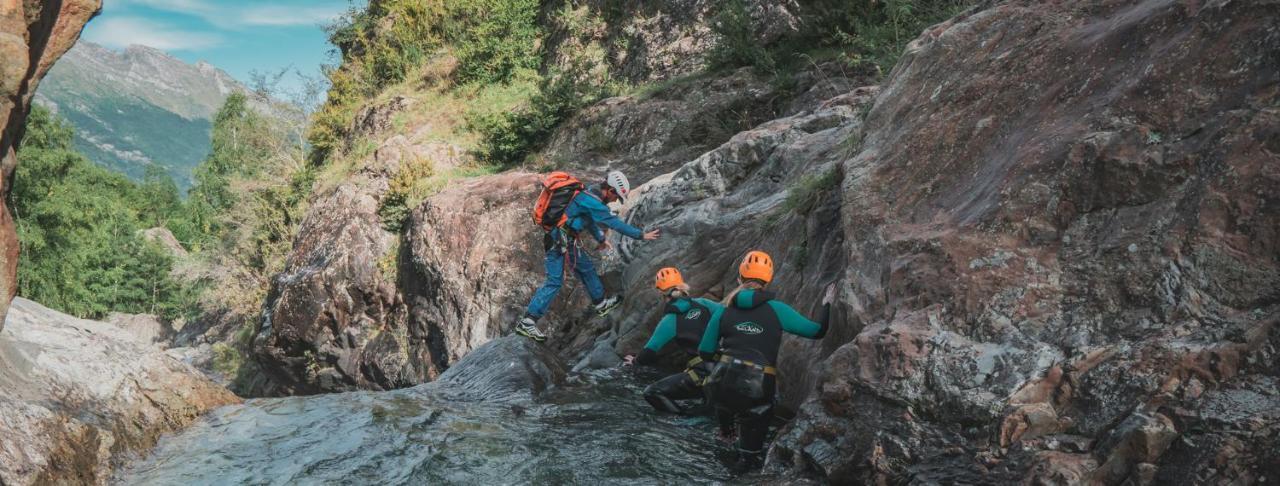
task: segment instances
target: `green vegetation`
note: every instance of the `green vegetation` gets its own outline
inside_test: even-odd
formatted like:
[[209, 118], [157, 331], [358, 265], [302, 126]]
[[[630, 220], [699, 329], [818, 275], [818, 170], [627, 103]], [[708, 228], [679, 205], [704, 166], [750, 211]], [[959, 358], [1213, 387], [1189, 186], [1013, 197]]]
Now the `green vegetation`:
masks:
[[525, 105], [514, 111], [503, 113], [479, 113], [468, 118], [468, 127], [480, 136], [480, 143], [475, 152], [480, 160], [500, 168], [509, 168], [525, 162], [528, 157], [543, 146], [559, 123], [581, 108], [608, 96], [611, 92], [609, 86], [597, 83], [584, 76], [585, 68], [580, 64], [568, 70], [557, 70], [542, 80], [537, 91]]
[[806, 34], [792, 37], [772, 45], [762, 45], [753, 31], [750, 16], [743, 0], [729, 0], [724, 3], [713, 22], [713, 32], [716, 36], [716, 43], [708, 58], [708, 68], [715, 70], [751, 66], [765, 73], [782, 74], [793, 71], [795, 65], [813, 62], [817, 59], [838, 58], [852, 67], [871, 68], [882, 74], [889, 72], [903, 52], [907, 43], [914, 39], [927, 27], [952, 17], [975, 3], [975, 0], [818, 0], [806, 6], [819, 14], [813, 16], [820, 22]]
[[[231, 95], [214, 118], [210, 153], [196, 168], [195, 184], [183, 202], [177, 186], [162, 168], [149, 167], [139, 183], [91, 163], [73, 149], [74, 134], [69, 125], [37, 107], [29, 118], [13, 188], [14, 211], [22, 250], [18, 282], [19, 294], [76, 316], [97, 319], [112, 311], [157, 314], [169, 319], [193, 320], [198, 315], [231, 320], [230, 335], [214, 345], [214, 368], [238, 380], [249, 377], [246, 357], [271, 277], [281, 269], [316, 174], [304, 168], [303, 150], [295, 128], [287, 121], [265, 117], [252, 110], [243, 95]], [[172, 251], [143, 240], [139, 230], [166, 226], [190, 253], [180, 275], [173, 275], [176, 262]], [[218, 272], [197, 270], [213, 266]]]
[[714, 70], [747, 66], [753, 66], [766, 70], [773, 69], [773, 59], [770, 52], [758, 42], [753, 32], [752, 20], [743, 0], [729, 0], [722, 5], [712, 22], [712, 30], [716, 39], [714, 46], [707, 56], [708, 68]]
[[18, 277], [18, 294], [79, 317], [100, 318], [113, 311], [157, 314], [172, 318], [189, 311], [195, 290], [169, 277], [173, 258], [163, 249], [144, 240], [138, 232], [154, 223], [169, 221], [177, 211], [177, 187], [155, 167], [142, 185], [94, 164], [73, 149], [74, 134], [69, 125], [38, 106], [30, 116], [15, 175], [12, 200], [21, 249]]
[[[341, 64], [326, 72], [332, 84], [327, 102], [313, 118], [307, 138], [312, 146], [311, 160], [314, 165], [321, 165], [344, 149], [343, 142], [349, 138], [348, 126], [359, 108], [388, 88], [405, 81], [421, 82], [425, 88], [456, 86], [464, 97], [469, 90], [473, 96], [476, 90], [472, 85], [502, 85], [517, 81], [541, 63], [539, 47], [541, 31], [536, 22], [538, 2], [531, 0], [388, 0], [373, 3], [364, 9], [354, 8], [329, 29], [330, 40], [341, 52]], [[413, 74], [420, 76], [416, 81], [408, 78]]]
[[784, 211], [793, 212], [800, 214], [809, 214], [818, 204], [825, 195], [840, 184], [842, 177], [840, 166], [837, 165], [819, 174], [809, 174], [804, 177], [788, 190], [787, 196], [783, 204]]

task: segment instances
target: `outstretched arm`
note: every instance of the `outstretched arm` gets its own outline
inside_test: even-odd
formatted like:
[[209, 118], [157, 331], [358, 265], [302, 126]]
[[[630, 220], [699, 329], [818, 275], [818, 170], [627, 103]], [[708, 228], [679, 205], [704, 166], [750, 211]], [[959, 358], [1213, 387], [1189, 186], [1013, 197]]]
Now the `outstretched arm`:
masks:
[[714, 311], [706, 327], [698, 349], [700, 355], [704, 361], [712, 361], [719, 345], [719, 332], [721, 317], [723, 313], [723, 307]]
[[667, 313], [661, 320], [651, 336], [648, 342], [636, 357], [635, 364], [640, 365], [648, 365], [656, 362], [657, 354], [671, 339], [675, 337], [677, 328], [677, 318], [675, 314]]
[[820, 339], [824, 337], [829, 326], [831, 304], [823, 304], [819, 322], [811, 321], [786, 304], [778, 301], [771, 301], [767, 303], [772, 307], [781, 323], [784, 331], [796, 335], [813, 339]]
[[[579, 204], [588, 211], [595, 224], [601, 225], [614, 230], [628, 237], [635, 239], [640, 239], [644, 236], [642, 230], [628, 224], [613, 214], [611, 210], [601, 201], [594, 197], [579, 198]], [[592, 232], [597, 232], [600, 230], [596, 229]]]

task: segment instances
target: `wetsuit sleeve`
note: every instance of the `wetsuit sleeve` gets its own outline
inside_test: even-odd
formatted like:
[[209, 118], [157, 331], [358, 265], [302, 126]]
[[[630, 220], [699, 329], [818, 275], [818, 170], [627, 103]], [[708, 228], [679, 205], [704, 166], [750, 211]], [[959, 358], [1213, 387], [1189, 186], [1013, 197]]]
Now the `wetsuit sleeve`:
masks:
[[784, 331], [799, 336], [814, 339], [820, 339], [824, 337], [827, 331], [830, 317], [830, 304], [824, 305], [819, 323], [811, 321], [786, 304], [778, 301], [767, 302], [773, 309], [779, 320]]
[[698, 350], [700, 355], [704, 361], [712, 361], [717, 350], [719, 342], [721, 316], [724, 312], [722, 307], [714, 311], [706, 327]]
[[[593, 197], [587, 197], [585, 198], [580, 198], [577, 202], [583, 209], [587, 211], [591, 218], [596, 224], [605, 226], [633, 239], [641, 239], [643, 235], [642, 230], [626, 223], [615, 215], [612, 212], [603, 202]], [[594, 228], [593, 233], [598, 234], [598, 240], [603, 241], [603, 235], [598, 228]]]
[[661, 320], [651, 336], [648, 342], [636, 357], [636, 364], [641, 365], [647, 365], [656, 361], [657, 354], [669, 341], [675, 337], [677, 329], [677, 315], [668, 312]]
[[598, 225], [592, 224], [589, 225], [592, 235], [597, 242], [603, 243], [605, 240], [605, 235]]

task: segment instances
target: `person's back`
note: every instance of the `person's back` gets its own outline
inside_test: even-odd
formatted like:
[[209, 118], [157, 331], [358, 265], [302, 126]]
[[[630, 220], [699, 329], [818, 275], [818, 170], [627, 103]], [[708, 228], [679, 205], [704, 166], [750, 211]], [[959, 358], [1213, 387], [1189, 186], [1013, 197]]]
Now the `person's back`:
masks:
[[652, 365], [658, 361], [658, 353], [673, 343], [678, 351], [693, 357], [687, 364], [683, 372], [668, 376], [645, 388], [644, 397], [656, 410], [687, 415], [695, 410], [680, 405], [678, 401], [702, 398], [703, 394], [702, 387], [711, 370], [711, 364], [702, 362], [697, 353], [705, 328], [713, 316], [723, 309], [718, 302], [703, 298], [691, 298], [688, 294], [688, 288], [678, 270], [672, 267], [660, 269], [655, 278], [655, 287], [666, 299], [663, 316], [650, 338], [633, 362], [628, 355], [627, 362], [639, 365]]
[[722, 354], [766, 366], [776, 365], [783, 332], [811, 339], [821, 339], [825, 333], [825, 326], [809, 320], [784, 303], [775, 299], [774, 294], [765, 290], [744, 289], [737, 293], [718, 319], [720, 342], [719, 349]]
[[717, 365], [707, 380], [708, 395], [714, 403], [722, 437], [731, 434], [736, 422], [738, 437], [738, 461], [733, 468], [740, 472], [759, 467], [763, 459], [763, 449], [773, 411], [777, 377], [776, 364], [783, 332], [812, 339], [820, 339], [825, 335], [830, 315], [830, 305], [834, 298], [834, 286], [829, 286], [823, 299], [822, 316], [818, 322], [810, 321], [763, 289], [773, 278], [772, 260], [765, 252], [753, 251], [748, 253], [739, 267], [739, 289], [728, 296], [724, 310], [713, 316], [705, 331], [699, 346], [700, 357], [711, 360], [718, 353]]

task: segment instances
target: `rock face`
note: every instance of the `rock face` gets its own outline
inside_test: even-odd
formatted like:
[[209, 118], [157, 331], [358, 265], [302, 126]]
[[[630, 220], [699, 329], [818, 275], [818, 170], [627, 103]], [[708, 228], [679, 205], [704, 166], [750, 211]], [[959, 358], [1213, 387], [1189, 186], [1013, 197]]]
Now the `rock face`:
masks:
[[633, 183], [643, 182], [672, 171], [727, 141], [737, 133], [751, 129], [764, 122], [812, 109], [822, 101], [866, 84], [834, 64], [824, 64], [795, 74], [785, 88], [747, 67], [721, 75], [705, 75], [666, 86], [658, 85], [645, 92], [606, 99], [578, 113], [558, 128], [541, 157], [553, 168], [585, 174], [602, 174], [615, 168], [625, 170]]
[[813, 392], [771, 453], [771, 462], [839, 482], [922, 482], [1145, 483], [1153, 481], [1252, 482], [1276, 476], [1275, 415], [1258, 414], [1247, 427], [1233, 411], [1273, 405], [1276, 349], [1280, 304], [1277, 300], [1280, 160], [1277, 156], [1280, 4], [1273, 2], [1073, 2], [1005, 2], [929, 30], [898, 64], [867, 118], [862, 150], [842, 164], [843, 325], [860, 332], [829, 356]]
[[[264, 320], [253, 344], [256, 356], [263, 369], [280, 387], [279, 391], [288, 394], [304, 394], [351, 389], [389, 389], [414, 385], [439, 373], [432, 367], [424, 333], [407, 327], [407, 310], [392, 278], [379, 268], [378, 261], [397, 261], [396, 237], [383, 229], [377, 213], [379, 192], [364, 192], [364, 185], [355, 183], [340, 187], [318, 199], [302, 223], [284, 272], [277, 276], [267, 300]], [[359, 175], [385, 187], [386, 178], [368, 170]]]
[[553, 350], [523, 337], [513, 335], [495, 339], [477, 348], [455, 364], [439, 377], [437, 383], [448, 386], [451, 393], [461, 393], [471, 400], [501, 400], [506, 401], [535, 396], [553, 387], [565, 384], [566, 368]]
[[210, 409], [240, 401], [234, 395], [203, 377], [198, 371], [169, 357], [153, 345], [107, 323], [76, 319], [20, 298], [14, 300], [0, 338], [0, 418], [0, 483], [15, 485], [38, 484], [106, 484], [111, 468], [131, 454], [142, 453], [154, 445], [161, 434], [182, 428]]
[[[816, 312], [823, 285], [836, 282], [840, 290], [833, 328], [822, 342], [786, 338], [780, 363], [782, 404], [798, 416], [779, 432], [768, 467], [788, 477], [815, 476], [833, 483], [1053, 483], [1252, 482], [1277, 477], [1280, 323], [1280, 158], [1280, 90], [1280, 2], [1087, 1], [1081, 2], [994, 1], [924, 32], [881, 87], [843, 88], [840, 95], [805, 99], [697, 156], [669, 140], [688, 131], [664, 119], [699, 112], [684, 105], [665, 110], [656, 101], [615, 99], [586, 111], [557, 134], [548, 152], [577, 160], [598, 156], [574, 169], [635, 168], [637, 188], [622, 213], [629, 222], [665, 230], [658, 242], [621, 241], [613, 253], [598, 257], [608, 287], [628, 298], [608, 319], [590, 318], [580, 287], [570, 279], [545, 324], [551, 348], [566, 358], [595, 354], [602, 342], [625, 354], [639, 349], [661, 309], [650, 285], [655, 269], [678, 265], [696, 292], [719, 298], [733, 288], [736, 261], [749, 249], [765, 249], [779, 262], [773, 290], [803, 313]], [[349, 287], [310, 283], [376, 273], [372, 260], [392, 246], [377, 232], [367, 203], [326, 206], [329, 233], [301, 237], [292, 273], [281, 277], [282, 290], [316, 288], [276, 300], [275, 309], [302, 309], [272, 336], [306, 335], [311, 323], [376, 322], [419, 339], [405, 362], [439, 372], [507, 329], [541, 279], [542, 242], [527, 218], [536, 176], [514, 172], [470, 180], [440, 192], [414, 210], [397, 251], [396, 282], [361, 276]], [[591, 146], [593, 125], [624, 142], [607, 154]], [[306, 241], [353, 240], [350, 250]], [[309, 342], [342, 342], [326, 329]]]
[[[31, 0], [21, 2], [7, 1], [0, 5], [0, 108], [0, 196], [7, 201], [14, 169], [17, 162], [15, 150], [24, 132], [25, 120], [38, 84], [55, 61], [76, 42], [83, 27], [101, 8], [101, 0], [70, 0], [55, 2]], [[4, 322], [4, 316], [16, 291], [16, 268], [19, 249], [13, 221], [6, 203], [0, 203], [0, 322]]]

